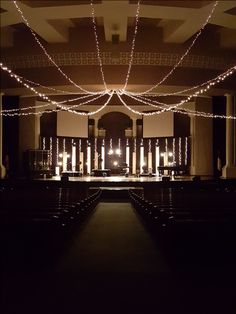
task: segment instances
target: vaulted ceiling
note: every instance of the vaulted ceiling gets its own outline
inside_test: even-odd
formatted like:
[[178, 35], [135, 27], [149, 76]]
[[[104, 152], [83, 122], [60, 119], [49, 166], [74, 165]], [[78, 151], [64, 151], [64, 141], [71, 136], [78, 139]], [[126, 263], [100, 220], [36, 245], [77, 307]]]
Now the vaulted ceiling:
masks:
[[[165, 75], [176, 63], [190, 45], [194, 37], [201, 28], [209, 15], [215, 2], [211, 1], [141, 1], [139, 23], [132, 69], [129, 84], [131, 90], [140, 90], [145, 86], [151, 86]], [[90, 1], [22, 0], [17, 2], [32, 29], [37, 35], [49, 52], [66, 73], [81, 84], [95, 90], [103, 88], [98, 65], [91, 13]], [[160, 89], [175, 89], [179, 87], [194, 85], [208, 79], [230, 67], [236, 64], [236, 1], [219, 1], [210, 20], [188, 55], [166, 83]], [[19, 74], [29, 79], [51, 86], [62, 86], [73, 92], [73, 88], [56, 71], [37, 44], [12, 1], [0, 1], [1, 26], [1, 60]], [[107, 83], [112, 88], [120, 87], [124, 82], [129, 60], [134, 30], [137, 5], [137, 1], [93, 1], [102, 60]], [[1, 89], [6, 93], [12, 94], [27, 93], [27, 91], [2, 74], [1, 81]], [[232, 89], [236, 81], [232, 78], [227, 84], [227, 88]]]

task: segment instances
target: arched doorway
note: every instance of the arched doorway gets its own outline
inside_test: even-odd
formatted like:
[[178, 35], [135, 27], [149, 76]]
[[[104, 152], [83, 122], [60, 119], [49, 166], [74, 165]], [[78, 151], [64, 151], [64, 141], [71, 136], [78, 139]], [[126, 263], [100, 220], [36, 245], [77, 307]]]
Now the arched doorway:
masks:
[[98, 122], [98, 129], [105, 129], [106, 145], [105, 152], [106, 150], [105, 163], [105, 168], [110, 169], [112, 174], [120, 174], [123, 168], [122, 168], [125, 164], [125, 151], [126, 141], [125, 130], [130, 129], [132, 130], [132, 126], [133, 122], [128, 115], [120, 112], [110, 112], [103, 115]]

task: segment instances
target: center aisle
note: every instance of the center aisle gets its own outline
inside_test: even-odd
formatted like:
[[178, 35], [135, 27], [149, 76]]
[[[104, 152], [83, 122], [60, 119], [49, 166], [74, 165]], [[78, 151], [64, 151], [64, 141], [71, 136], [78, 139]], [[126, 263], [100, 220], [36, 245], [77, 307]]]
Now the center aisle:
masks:
[[82, 230], [75, 238], [72, 246], [63, 259], [58, 267], [58, 271], [67, 271], [83, 275], [87, 274], [91, 276], [104, 274], [104, 276], [124, 275], [133, 275], [138, 274], [139, 277], [148, 275], [152, 276], [156, 274], [169, 272], [161, 254], [157, 249], [150, 236], [136, 216], [130, 203], [110, 203], [101, 202], [97, 207], [96, 211]]

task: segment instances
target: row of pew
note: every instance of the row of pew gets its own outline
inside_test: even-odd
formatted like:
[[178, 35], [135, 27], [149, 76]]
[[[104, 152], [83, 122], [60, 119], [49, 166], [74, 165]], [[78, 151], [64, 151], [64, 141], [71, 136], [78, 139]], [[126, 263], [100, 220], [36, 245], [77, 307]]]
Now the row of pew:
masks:
[[35, 261], [41, 263], [46, 254], [45, 262], [48, 262], [49, 254], [52, 259], [57, 256], [71, 237], [72, 233], [77, 230], [79, 225], [83, 223], [96, 206], [99, 201], [101, 194], [101, 189], [94, 190], [92, 194], [85, 198], [81, 199], [78, 192], [78, 197], [77, 202], [73, 196], [73, 202], [70, 196], [71, 192], [69, 188], [62, 187], [51, 190], [46, 188], [41, 190], [28, 190], [1, 189], [0, 196], [1, 207], [0, 212], [0, 241], [4, 259], [2, 262], [5, 266], [12, 263], [24, 264], [28, 267], [34, 265]]
[[223, 248], [227, 248], [232, 251], [234, 250], [236, 235], [236, 195], [235, 191], [231, 191], [231, 193], [223, 194], [219, 198], [219, 192], [215, 191], [209, 195], [209, 192], [196, 190], [194, 191], [186, 191], [182, 190], [180, 194], [172, 191], [166, 191], [165, 198], [161, 197], [155, 197], [154, 201], [150, 201], [138, 193], [134, 190], [130, 190], [129, 195], [133, 206], [153, 233], [156, 235], [158, 240], [162, 245], [177, 249], [181, 248], [188, 249], [204, 248], [208, 250], [213, 248], [218, 249]]

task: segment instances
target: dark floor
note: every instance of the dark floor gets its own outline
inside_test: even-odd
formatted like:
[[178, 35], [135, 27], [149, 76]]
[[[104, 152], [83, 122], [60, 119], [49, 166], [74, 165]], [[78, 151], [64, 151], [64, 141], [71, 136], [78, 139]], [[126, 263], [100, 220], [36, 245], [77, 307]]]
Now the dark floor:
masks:
[[219, 262], [216, 255], [212, 258], [207, 257], [204, 263], [204, 256], [192, 255], [190, 261], [187, 250], [177, 257], [162, 250], [157, 239], [154, 240], [138, 217], [129, 202], [100, 202], [95, 212], [84, 225], [75, 232], [69, 242], [63, 248], [62, 254], [52, 261], [50, 252], [43, 253], [35, 264], [27, 268], [27, 263], [32, 263], [25, 258], [25, 263], [18, 264], [17, 254], [11, 254], [15, 259], [2, 267], [1, 295], [3, 314], [28, 313], [43, 313], [47, 314], [56, 313], [122, 313], [184, 313], [188, 314], [219, 313], [236, 313], [236, 274], [234, 261], [222, 258], [222, 252], [219, 251]]

